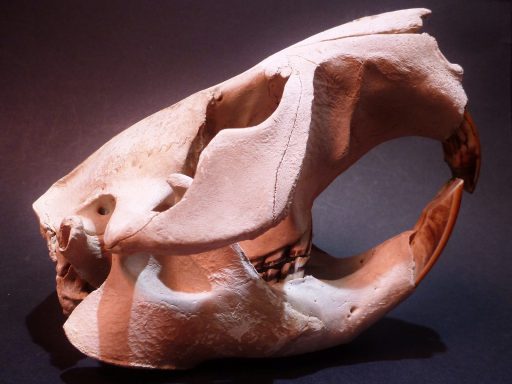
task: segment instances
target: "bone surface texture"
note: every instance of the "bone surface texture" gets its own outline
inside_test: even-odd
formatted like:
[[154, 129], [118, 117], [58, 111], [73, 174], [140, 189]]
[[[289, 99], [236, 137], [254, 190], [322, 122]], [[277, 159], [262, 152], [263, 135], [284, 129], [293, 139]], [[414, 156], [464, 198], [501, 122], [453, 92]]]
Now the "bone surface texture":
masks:
[[[71, 343], [86, 355], [117, 365], [173, 369], [189, 368], [205, 360], [224, 357], [267, 357], [299, 354], [349, 342], [412, 292], [440, 255], [455, 222], [463, 190], [475, 189], [480, 161], [477, 131], [466, 107], [467, 98], [461, 84], [462, 68], [445, 60], [432, 36], [420, 32], [427, 9], [410, 9], [363, 18], [320, 33], [275, 54], [240, 75], [191, 96], [148, 117], [108, 141], [68, 175], [59, 180], [33, 204], [52, 259], [56, 264], [57, 293], [67, 320], [63, 328]], [[387, 140], [409, 135], [424, 136], [439, 141], [454, 177], [449, 179], [408, 230], [359, 255], [342, 259], [332, 257], [313, 245], [311, 210], [315, 198], [337, 177], [372, 148]]]

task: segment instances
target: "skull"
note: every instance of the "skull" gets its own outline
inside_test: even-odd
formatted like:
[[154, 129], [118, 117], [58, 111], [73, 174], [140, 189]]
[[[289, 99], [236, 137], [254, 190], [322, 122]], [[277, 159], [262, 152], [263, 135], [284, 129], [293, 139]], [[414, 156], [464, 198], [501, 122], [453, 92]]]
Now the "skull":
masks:
[[[57, 264], [57, 291], [64, 313], [70, 316], [63, 327], [72, 344], [89, 356], [118, 365], [164, 368], [187, 368], [207, 359], [231, 356], [249, 357], [282, 356], [312, 351], [348, 342], [411, 293], [439, 256], [455, 223], [463, 188], [473, 191], [479, 171], [479, 146], [476, 129], [466, 109], [467, 99], [460, 83], [463, 69], [445, 60], [432, 36], [417, 33], [428, 10], [410, 9], [360, 19], [313, 36], [277, 53], [242, 74], [189, 97], [145, 119], [113, 138], [33, 203], [52, 257]], [[427, 206], [413, 228], [360, 255], [345, 259], [334, 258], [312, 245], [311, 208], [316, 197], [341, 173], [379, 143], [409, 134], [440, 140], [454, 176]]]

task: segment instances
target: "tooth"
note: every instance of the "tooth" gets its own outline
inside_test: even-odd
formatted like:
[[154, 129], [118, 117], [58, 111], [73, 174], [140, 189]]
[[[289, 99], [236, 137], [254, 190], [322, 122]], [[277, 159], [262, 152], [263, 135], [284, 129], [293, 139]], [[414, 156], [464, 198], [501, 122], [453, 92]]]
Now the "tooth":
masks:
[[[315, 247], [312, 250], [311, 261], [306, 265], [305, 278], [288, 281], [283, 287], [288, 301], [306, 315], [322, 319], [332, 339], [325, 347], [349, 341], [409, 295], [428, 272], [438, 258], [448, 239], [455, 222], [460, 204], [464, 182], [460, 179], [454, 179], [449, 181], [425, 208], [413, 229], [402, 233], [359, 255], [342, 259], [333, 257]], [[356, 307], [355, 311], [348, 310]]]
[[[260, 284], [256, 271], [251, 267], [238, 246], [230, 247], [198, 255], [186, 255], [187, 258], [202, 258], [197, 264], [203, 266], [212, 286], [212, 291], [186, 294], [195, 299], [191, 302], [184, 300], [183, 292], [169, 290], [169, 276], [154, 264], [144, 267], [144, 276], [127, 272], [127, 259], [115, 255], [111, 272], [104, 285], [90, 294], [73, 312], [64, 326], [66, 334], [73, 344], [87, 355], [127, 365], [134, 359], [133, 352], [146, 356], [145, 343], [148, 313], [152, 315], [150, 323], [157, 325], [152, 331], [162, 339], [180, 342], [181, 329], [173, 311], [162, 308], [177, 308], [187, 303], [187, 311], [202, 316], [191, 316], [189, 320], [194, 321], [204, 315], [206, 319], [194, 324], [215, 324], [225, 307], [218, 305], [218, 295], [228, 292], [230, 298], [236, 291], [237, 314], [249, 310], [261, 332], [261, 324], [277, 324], [285, 319], [285, 325], [299, 332], [304, 332], [304, 323], [294, 323], [295, 316], [304, 316], [311, 332], [305, 342], [290, 343], [289, 349], [283, 348], [280, 353], [299, 353], [332, 346], [349, 341], [408, 296], [431, 267], [445, 244], [455, 221], [462, 193], [463, 181], [457, 178], [449, 182], [424, 210], [415, 227], [358, 256], [347, 259], [333, 258], [313, 247], [311, 261], [307, 264], [306, 273], [314, 272], [314, 276], [287, 280], [282, 284], [276, 284], [274, 277], [278, 270], [267, 270], [269, 284]], [[151, 346], [155, 352], [173, 353], [173, 344], [158, 343]], [[192, 355], [186, 355], [178, 348], [176, 361], [191, 364]], [[234, 290], [225, 288], [233, 285], [234, 280], [242, 288]], [[289, 305], [284, 306], [277, 297], [284, 295]], [[315, 265], [320, 261], [324, 270], [315, 270]], [[161, 257], [161, 263], [167, 263], [170, 257]], [[140, 346], [128, 337], [142, 340]], [[247, 306], [239, 310], [238, 304]], [[296, 262], [303, 258], [297, 255]], [[203, 313], [199, 308], [207, 308]]]
[[456, 131], [449, 138], [443, 142], [443, 148], [445, 157], [445, 161], [449, 164], [454, 178], [459, 178], [464, 180], [464, 187], [466, 191], [473, 192], [476, 186], [478, 179], [480, 167], [481, 152], [477, 129], [467, 109], [464, 113], [463, 121]]
[[285, 276], [285, 277], [289, 274], [290, 268], [292, 264], [291, 262], [286, 262], [282, 267], [280, 272], [281, 274], [281, 276]]
[[416, 264], [415, 270], [416, 278], [416, 286], [424, 278], [440, 255], [446, 244], [450, 236], [455, 223], [460, 206], [464, 181], [460, 179], [453, 179], [446, 184], [438, 194], [423, 211], [421, 216], [414, 228], [414, 232], [410, 238], [410, 245], [413, 252]]

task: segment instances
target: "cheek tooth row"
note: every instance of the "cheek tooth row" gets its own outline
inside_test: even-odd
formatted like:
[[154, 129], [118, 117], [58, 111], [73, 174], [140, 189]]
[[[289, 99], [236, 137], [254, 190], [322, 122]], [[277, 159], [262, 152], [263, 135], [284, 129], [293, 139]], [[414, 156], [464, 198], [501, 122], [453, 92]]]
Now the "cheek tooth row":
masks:
[[280, 282], [287, 278], [298, 278], [303, 277], [305, 266], [310, 258], [311, 244], [311, 232], [307, 231], [295, 244], [288, 245], [273, 252], [253, 258], [250, 261], [263, 280], [271, 284]]

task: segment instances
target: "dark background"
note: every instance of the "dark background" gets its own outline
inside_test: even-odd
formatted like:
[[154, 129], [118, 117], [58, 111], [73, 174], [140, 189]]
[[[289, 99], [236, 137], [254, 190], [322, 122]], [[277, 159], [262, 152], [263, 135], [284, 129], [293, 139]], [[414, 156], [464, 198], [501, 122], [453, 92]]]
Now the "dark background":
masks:
[[[503, 1], [357, 1], [162, 1], [2, 2], [0, 6], [0, 186], [1, 218], [0, 293], [0, 383], [158, 383], [247, 382], [440, 383], [512, 383], [512, 132], [510, 122], [510, 3]], [[413, 296], [351, 344], [295, 358], [251, 361], [229, 360], [210, 362], [187, 372], [160, 372], [121, 369], [100, 364], [79, 354], [66, 340], [61, 329], [63, 321], [54, 290], [54, 272], [30, 204], [51, 185], [112, 136], [146, 116], [193, 93], [238, 74], [274, 52], [315, 33], [365, 15], [418, 6], [434, 10], [423, 29], [436, 37], [445, 56], [465, 69], [464, 84], [483, 147], [483, 164], [480, 182], [474, 195], [465, 194], [458, 223], [444, 254]], [[336, 255], [345, 256], [364, 250], [413, 225], [421, 209], [449, 176], [439, 143], [407, 137], [378, 147], [342, 176], [318, 199], [314, 210], [316, 243]]]

